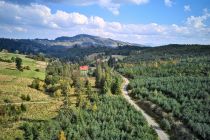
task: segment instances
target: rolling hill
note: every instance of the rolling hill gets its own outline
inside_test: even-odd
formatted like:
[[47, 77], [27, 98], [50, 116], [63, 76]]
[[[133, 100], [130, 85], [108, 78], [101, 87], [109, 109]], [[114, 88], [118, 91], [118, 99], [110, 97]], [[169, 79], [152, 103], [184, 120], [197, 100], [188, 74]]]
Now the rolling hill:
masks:
[[0, 38], [0, 50], [5, 49], [9, 51], [10, 52], [15, 52], [17, 49], [20, 53], [27, 54], [35, 54], [42, 53], [50, 57], [56, 57], [63, 58], [66, 60], [73, 60], [78, 59], [82, 60], [84, 57], [94, 53], [102, 53], [120, 55], [126, 55], [133, 51], [134, 50], [141, 50], [147, 48], [145, 46], [137, 44], [133, 44], [115, 40], [107, 38], [103, 38], [95, 36], [88, 35], [86, 34], [81, 34], [73, 37], [59, 37], [54, 40], [44, 39], [14, 39]]

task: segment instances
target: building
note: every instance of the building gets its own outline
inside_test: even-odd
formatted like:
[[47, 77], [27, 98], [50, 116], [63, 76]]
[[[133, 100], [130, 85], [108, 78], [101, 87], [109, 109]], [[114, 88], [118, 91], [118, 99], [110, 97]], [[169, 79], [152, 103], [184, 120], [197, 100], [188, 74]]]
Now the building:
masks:
[[84, 66], [80, 66], [80, 71], [81, 75], [86, 76], [87, 76], [89, 68], [89, 66], [85, 65]]

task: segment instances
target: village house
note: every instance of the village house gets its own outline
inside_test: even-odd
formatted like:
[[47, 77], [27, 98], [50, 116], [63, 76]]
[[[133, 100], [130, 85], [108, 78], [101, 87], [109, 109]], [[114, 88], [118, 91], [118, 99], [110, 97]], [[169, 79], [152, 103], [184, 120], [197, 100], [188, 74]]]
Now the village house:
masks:
[[80, 71], [81, 75], [86, 76], [87, 76], [89, 68], [89, 66], [85, 65], [84, 66], [80, 66]]

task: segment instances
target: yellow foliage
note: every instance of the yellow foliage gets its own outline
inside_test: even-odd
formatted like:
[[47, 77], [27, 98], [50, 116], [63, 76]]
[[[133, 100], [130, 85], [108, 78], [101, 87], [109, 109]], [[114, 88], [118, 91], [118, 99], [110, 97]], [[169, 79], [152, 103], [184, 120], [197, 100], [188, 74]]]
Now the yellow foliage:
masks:
[[59, 137], [58, 140], [66, 140], [66, 137], [63, 131], [60, 131]]
[[95, 102], [94, 105], [92, 107], [92, 111], [94, 111], [94, 113], [97, 109], [97, 106]]
[[39, 90], [44, 91], [46, 89], [44, 87], [45, 83], [41, 81], [39, 81], [38, 88]]
[[62, 91], [63, 90], [59, 89], [55, 91], [54, 94], [55, 97], [61, 97], [62, 93]]

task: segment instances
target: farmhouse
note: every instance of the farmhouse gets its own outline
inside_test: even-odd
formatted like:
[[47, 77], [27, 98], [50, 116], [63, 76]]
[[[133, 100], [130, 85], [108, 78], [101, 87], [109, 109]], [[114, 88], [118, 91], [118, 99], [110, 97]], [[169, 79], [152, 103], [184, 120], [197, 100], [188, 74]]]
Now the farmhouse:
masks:
[[90, 66], [85, 65], [84, 66], [80, 66], [80, 71], [81, 75], [86, 76], [87, 76], [88, 71], [89, 67]]

